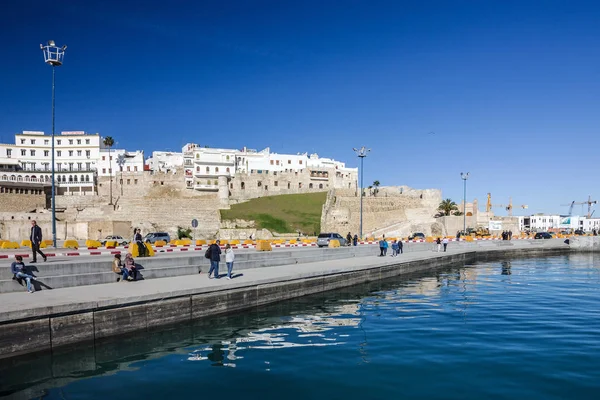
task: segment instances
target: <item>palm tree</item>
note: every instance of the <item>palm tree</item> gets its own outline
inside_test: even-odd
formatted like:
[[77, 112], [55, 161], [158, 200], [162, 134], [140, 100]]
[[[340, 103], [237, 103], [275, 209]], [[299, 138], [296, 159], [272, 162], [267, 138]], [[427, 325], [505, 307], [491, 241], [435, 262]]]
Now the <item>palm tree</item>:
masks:
[[378, 192], [378, 187], [380, 186], [380, 182], [377, 180], [376, 179], [373, 183], [374, 190], [374, 194], [375, 196]]
[[109, 205], [112, 205], [112, 162], [110, 152], [111, 148], [114, 144], [114, 139], [110, 136], [108, 136], [103, 139], [103, 142], [104, 146], [108, 148], [109, 164], [109, 168], [110, 188], [110, 200]]
[[451, 215], [453, 211], [457, 211], [458, 209], [457, 204], [449, 198], [444, 200], [439, 204], [438, 209], [443, 216], [447, 216]]
[[370, 196], [372, 194], [372, 190], [373, 186], [368, 186], [369, 194]]

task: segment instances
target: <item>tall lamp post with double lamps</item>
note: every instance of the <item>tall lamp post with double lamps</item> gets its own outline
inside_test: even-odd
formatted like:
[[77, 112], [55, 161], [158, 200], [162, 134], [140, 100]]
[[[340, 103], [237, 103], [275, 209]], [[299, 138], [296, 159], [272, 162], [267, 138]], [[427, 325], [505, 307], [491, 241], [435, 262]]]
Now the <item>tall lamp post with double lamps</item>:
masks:
[[466, 234], [466, 188], [467, 180], [469, 176], [469, 172], [465, 173], [461, 172], [461, 179], [462, 177], [464, 183], [463, 204], [463, 235]]
[[359, 235], [360, 239], [363, 239], [363, 187], [364, 165], [364, 159], [371, 150], [366, 148], [367, 147], [363, 146], [359, 149], [353, 148], [357, 155], [360, 159], [360, 189], [360, 222]]
[[45, 62], [52, 66], [52, 118], [51, 159], [51, 171], [52, 175], [51, 184], [52, 229], [53, 245], [56, 249], [57, 245], [56, 230], [56, 215], [55, 198], [56, 194], [55, 187], [55, 67], [62, 65], [65, 51], [67, 46], [58, 47], [53, 40], [49, 40], [46, 45], [40, 44], [40, 47], [43, 52]]

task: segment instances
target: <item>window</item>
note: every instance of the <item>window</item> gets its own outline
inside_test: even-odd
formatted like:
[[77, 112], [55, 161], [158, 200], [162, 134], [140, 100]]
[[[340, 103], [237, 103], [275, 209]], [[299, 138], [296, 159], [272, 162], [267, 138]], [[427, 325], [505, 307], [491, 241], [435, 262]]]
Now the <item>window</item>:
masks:
[[319, 184], [319, 189], [323, 189], [323, 184]]
[[274, 184], [275, 187], [278, 187], [278, 181], [275, 181]]
[[200, 158], [200, 154], [198, 153], [196, 153], [195, 158], [198, 159]]
[[61, 140], [57, 140], [57, 145], [61, 145]]
[[75, 164], [72, 163], [67, 164], [69, 165], [69, 171], [73, 171], [73, 165]]
[[233, 189], [233, 183], [230, 183], [230, 189]]
[[77, 163], [77, 168], [80, 172], [83, 168], [82, 167], [82, 163]]
[[49, 151], [47, 150], [44, 151], [44, 156], [47, 157], [49, 156]]
[[59, 158], [62, 154], [62, 151], [58, 150], [60, 151], [57, 151], [57, 155]]
[[102, 171], [103, 174], [107, 173], [106, 172], [106, 168], [103, 168]]
[[134, 184], [138, 185], [136, 184], [138, 184], [138, 179], [134, 179]]
[[219, 168], [217, 167], [215, 167], [215, 172], [218, 173], [219, 172]]
[[302, 188], [302, 184], [301, 181], [298, 185], [299, 188]]
[[10, 158], [12, 153], [12, 149], [7, 149], [6, 152], [7, 153], [7, 157], [8, 157]]
[[71, 150], [70, 149], [68, 153], [70, 158], [71, 157], [73, 156], [73, 151]]
[[244, 190], [245, 188], [245, 182], [241, 182], [241, 190]]
[[49, 140], [47, 139], [44, 140], [44, 145], [48, 145], [49, 144]]
[[77, 139], [77, 144], [80, 145], [81, 143], [81, 139]]
[[84, 175], [81, 175], [80, 177], [80, 181], [83, 182], [84, 182]]
[[69, 175], [69, 179], [68, 180], [69, 182], [73, 182], [73, 176], [71, 175]]
[[265, 191], [269, 190], [268, 189], [268, 185], [265, 185]]
[[59, 171], [63, 169], [60, 167], [62, 167], [62, 163], [57, 163], [57, 167]]
[[90, 144], [90, 139], [86, 139], [85, 142], [86, 144]]
[[291, 187], [291, 185], [289, 181], [287, 184], [287, 188], [290, 189]]
[[126, 168], [127, 172], [130, 172], [130, 166], [127, 166], [127, 170]]
[[71, 139], [69, 139], [69, 145], [72, 145], [73, 144], [73, 140]]
[[214, 182], [213, 180], [213, 185], [218, 185], [218, 181], [216, 179]]
[[196, 172], [200, 172], [200, 168], [198, 165], [196, 168]]
[[228, 166], [226, 169], [226, 172], [230, 173], [228, 172], [230, 172], [230, 168]]
[[206, 167], [206, 171], [207, 173], [210, 172], [210, 168], [208, 167]]
[[49, 163], [44, 163], [44, 170], [47, 171], [49, 170]]
[[138, 167], [136, 166], [134, 166], [134, 172], [137, 172], [138, 171]]
[[261, 187], [262, 186], [262, 182], [260, 181], [258, 181], [257, 184], [258, 187]]
[[104, 156], [102, 156], [102, 161], [105, 161], [106, 159], [106, 157]]
[[74, 182], [77, 182], [78, 181], [77, 176], [76, 174], [73, 178]]
[[35, 156], [35, 150], [30, 150], [30, 154], [31, 156]]
[[35, 145], [36, 141], [35, 139], [31, 139], [31, 144], [34, 145]]
[[227, 162], [228, 161], [230, 160], [230, 156], [228, 154], [226, 157]]
[[302, 164], [303, 162], [303, 160], [299, 160], [299, 164]]
[[21, 155], [24, 156], [26, 156], [26, 150], [22, 149], [21, 151]]
[[82, 156], [82, 151], [80, 150], [77, 151], [77, 156], [80, 157]]
[[270, 164], [273, 165], [274, 163], [274, 161], [272, 160], [270, 160]]
[[313, 184], [311, 182], [309, 185], [309, 189], [312, 189], [313, 188]]
[[276, 165], [280, 165], [280, 161], [278, 159], [276, 162]]
[[25, 139], [21, 139], [20, 142], [21, 144], [25, 144]]
[[127, 179], [127, 184], [129, 185], [131, 183], [131, 179]]
[[291, 160], [288, 160], [288, 164], [291, 164]]
[[86, 175], [85, 177], [85, 181], [87, 182], [91, 181], [89, 179], [89, 175]]
[[86, 162], [86, 170], [89, 171], [91, 170], [91, 164], [90, 162]]

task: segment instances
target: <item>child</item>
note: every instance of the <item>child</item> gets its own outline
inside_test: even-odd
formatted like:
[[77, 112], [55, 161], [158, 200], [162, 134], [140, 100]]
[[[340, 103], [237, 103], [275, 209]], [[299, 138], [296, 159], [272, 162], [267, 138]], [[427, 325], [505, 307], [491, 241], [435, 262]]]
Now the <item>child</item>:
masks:
[[14, 279], [25, 279], [27, 286], [27, 290], [30, 294], [34, 292], [33, 286], [31, 284], [31, 280], [36, 280], [36, 278], [29, 274], [25, 273], [25, 266], [23, 262], [22, 256], [18, 255], [15, 257], [16, 261], [11, 264], [11, 271], [14, 275]]
[[127, 273], [128, 276], [123, 278], [130, 281], [131, 281], [136, 279], [137, 271], [134, 260], [131, 254], [132, 253], [127, 253], [125, 261], [125, 269]]
[[227, 279], [229, 280], [233, 278], [231, 277], [235, 255], [232, 248], [231, 248], [230, 244], [227, 244], [225, 250], [225, 254], [227, 269]]

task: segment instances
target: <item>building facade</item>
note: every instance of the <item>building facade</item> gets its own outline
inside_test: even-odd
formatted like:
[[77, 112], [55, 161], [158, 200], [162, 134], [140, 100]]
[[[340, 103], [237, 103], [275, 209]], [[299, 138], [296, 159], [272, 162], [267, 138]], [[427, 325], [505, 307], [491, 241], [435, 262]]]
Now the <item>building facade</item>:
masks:
[[[100, 138], [98, 134], [87, 134], [81, 131], [63, 132], [55, 136], [55, 157], [56, 191], [57, 195], [68, 194], [95, 194], [95, 176], [99, 154], [99, 146]], [[37, 131], [25, 131], [15, 135], [15, 144], [0, 144], [0, 164], [7, 165], [11, 164], [17, 166], [10, 175], [4, 171], [0, 176], [0, 181], [5, 179], [9, 181], [37, 183], [51, 186], [51, 171], [52, 149], [51, 136]]]
[[184, 162], [183, 153], [176, 152], [162, 151], [153, 151], [151, 157], [145, 162], [149, 170], [159, 172], [168, 172], [182, 167]]
[[[130, 152], [123, 149], [114, 149], [100, 148], [99, 157], [97, 164], [97, 172], [98, 176], [113, 176], [117, 175], [121, 172], [134, 173], [142, 173], [144, 170], [144, 151], [138, 151]], [[123, 165], [118, 164], [121, 158], [123, 161]]]

